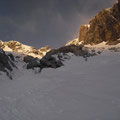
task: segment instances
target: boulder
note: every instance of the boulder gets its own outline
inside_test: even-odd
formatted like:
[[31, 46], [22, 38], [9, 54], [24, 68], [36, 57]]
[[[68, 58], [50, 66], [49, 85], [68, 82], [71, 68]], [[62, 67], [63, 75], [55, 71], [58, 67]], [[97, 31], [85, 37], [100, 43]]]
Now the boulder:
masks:
[[35, 59], [35, 58], [31, 56], [28, 55], [24, 57], [23, 60], [25, 63], [30, 63], [36, 60]]
[[[51, 55], [50, 56], [48, 55], [44, 57], [43, 57], [40, 62], [41, 62], [41, 66], [42, 70], [44, 68], [56, 68], [60, 67], [64, 65], [60, 59], [59, 58], [55, 59], [57, 58]], [[57, 55], [57, 57], [58, 57], [58, 56]]]
[[26, 63], [27, 63], [27, 69], [34, 69], [36, 67], [40, 67], [41, 66], [40, 63], [40, 59], [39, 58], [35, 58], [31, 56], [28, 55], [24, 57], [23, 61]]

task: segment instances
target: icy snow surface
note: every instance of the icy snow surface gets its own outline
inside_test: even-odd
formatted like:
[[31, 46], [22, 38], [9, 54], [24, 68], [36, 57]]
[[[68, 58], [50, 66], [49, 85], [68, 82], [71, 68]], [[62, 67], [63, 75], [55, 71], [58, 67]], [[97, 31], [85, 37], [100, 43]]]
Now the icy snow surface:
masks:
[[66, 61], [64, 66], [60, 68], [56, 69], [44, 69], [40, 74], [36, 74], [31, 70], [28, 71], [22, 68], [21, 65], [22, 63], [19, 65], [20, 69], [12, 81], [8, 79], [5, 75], [0, 76], [0, 120], [120, 120], [120, 53], [105, 52], [98, 56], [90, 57], [87, 62], [81, 57], [77, 57], [73, 56], [71, 59]]

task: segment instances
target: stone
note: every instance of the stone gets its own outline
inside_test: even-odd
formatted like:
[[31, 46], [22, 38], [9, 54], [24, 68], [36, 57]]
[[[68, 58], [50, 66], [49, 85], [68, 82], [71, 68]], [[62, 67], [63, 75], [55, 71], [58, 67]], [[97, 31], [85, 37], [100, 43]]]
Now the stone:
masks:
[[60, 67], [64, 65], [60, 59], [58, 57], [58, 61], [55, 57], [51, 56], [46, 56], [42, 58], [40, 62], [41, 62], [41, 66], [42, 70], [44, 68], [56, 68]]
[[23, 60], [25, 63], [29, 63], [34, 61], [35, 58], [31, 56], [28, 55], [24, 57]]

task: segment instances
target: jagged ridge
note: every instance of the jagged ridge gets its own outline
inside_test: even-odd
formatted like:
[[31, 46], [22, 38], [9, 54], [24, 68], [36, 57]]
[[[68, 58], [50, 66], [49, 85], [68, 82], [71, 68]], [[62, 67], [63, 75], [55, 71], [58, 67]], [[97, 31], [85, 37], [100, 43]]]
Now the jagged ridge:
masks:
[[108, 43], [109, 44], [116, 44], [120, 42], [118, 39], [120, 38], [120, 0], [118, 0], [118, 2], [114, 4], [112, 8], [106, 9], [105, 9], [101, 11], [90, 21], [88, 25], [82, 25], [80, 28], [79, 38], [78, 42], [83, 41], [84, 44], [96, 44], [100, 43], [104, 41]]
[[25, 45], [17, 41], [12, 41], [4, 42], [0, 40], [0, 48], [1, 48], [5, 51], [11, 52], [15, 52], [24, 54], [29, 55], [35, 57], [41, 58], [46, 55], [47, 52], [51, 50], [49, 46], [43, 47], [39, 49], [33, 48], [35, 47]]

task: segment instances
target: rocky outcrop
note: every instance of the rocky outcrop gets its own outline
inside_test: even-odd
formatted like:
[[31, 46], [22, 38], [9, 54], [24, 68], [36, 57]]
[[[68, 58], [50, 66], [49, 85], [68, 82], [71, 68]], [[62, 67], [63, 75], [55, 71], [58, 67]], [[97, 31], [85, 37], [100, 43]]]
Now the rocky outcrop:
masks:
[[100, 43], [104, 41], [108, 43], [109, 44], [116, 44], [120, 42], [118, 39], [120, 38], [120, 1], [118, 0], [118, 2], [114, 4], [112, 8], [106, 9], [105, 9], [100, 12], [90, 21], [88, 25], [82, 25], [80, 28], [79, 38], [79, 42], [82, 41], [83, 41], [84, 44], [96, 44]]
[[4, 41], [3, 43], [0, 39], [0, 48], [3, 49], [4, 47]]
[[71, 46], [66, 46], [56, 49], [54, 49], [48, 52], [42, 59], [34, 58], [31, 56], [25, 56], [24, 58], [24, 62], [28, 63], [27, 64], [27, 69], [31, 69], [38, 68], [40, 69], [40, 71], [44, 68], [56, 68], [60, 67], [64, 65], [64, 60], [69, 59], [70, 59], [71, 56], [69, 56], [69, 53], [72, 53], [77, 56], [81, 56], [85, 58], [86, 59], [88, 57], [96, 55], [95, 52], [90, 53], [87, 49], [85, 49], [83, 45], [77, 45], [79, 46], [73, 45], [69, 45]]
[[0, 71], [4, 72], [8, 75], [11, 80], [12, 78], [13, 77], [9, 74], [13, 71], [13, 68], [17, 68], [11, 58], [10, 56], [9, 58], [9, 54], [8, 56], [1, 48], [0, 51]]
[[70, 45], [68, 46], [64, 46], [57, 49], [53, 49], [46, 54], [47, 55], [53, 55], [59, 53], [69, 53], [69, 52], [74, 54], [76, 55], [83, 56], [81, 55], [85, 54], [85, 52], [88, 52], [83, 50], [83, 45], [77, 45], [79, 46], [75, 45]]
[[42, 48], [38, 49], [34, 48], [35, 47], [25, 45], [17, 41], [12, 41], [4, 42], [0, 40], [0, 49], [1, 47], [4, 51], [8, 51], [15, 52], [25, 54], [35, 57], [41, 58], [46, 55], [46, 53], [50, 51], [51, 50], [49, 46], [46, 46]]
[[61, 60], [59, 58], [57, 54], [56, 57], [51, 55], [52, 56], [46, 56], [41, 59], [41, 60], [37, 58], [33, 58], [32, 56], [25, 56], [24, 58], [24, 62], [28, 63], [27, 64], [26, 68], [29, 69], [39, 68], [40, 70], [40, 71], [44, 68], [57, 68], [63, 66], [63, 64]]
[[67, 42], [65, 46], [76, 45], [77, 46], [81, 45], [81, 42], [78, 41], [78, 39], [75, 39], [69, 42]]
[[26, 63], [27, 63], [27, 67], [25, 68], [30, 69], [34, 69], [35, 67], [39, 67], [40, 68], [41, 67], [40, 60], [39, 58], [35, 58], [31, 56], [28, 55], [24, 57], [23, 61]]
[[43, 57], [40, 62], [41, 64], [41, 69], [46, 68], [58, 68], [64, 65], [61, 59], [60, 59], [58, 54], [55, 55], [57, 56], [51, 56], [53, 55]]
[[[33, 47], [27, 46], [20, 43], [16, 41], [2, 42], [1, 40], [0, 46], [1, 44], [1, 48], [9, 50], [11, 50], [11, 54], [13, 52], [17, 52], [13, 54], [19, 54], [20, 52], [20, 56], [18, 55], [20, 57], [19, 59], [16, 55], [16, 59], [14, 59], [14, 55], [10, 54], [8, 55], [10, 60], [15, 61], [17, 59], [18, 61], [16, 62], [22, 61], [20, 62], [24, 61], [26, 64], [26, 68], [29, 69], [39, 68], [40, 70], [40, 71], [44, 68], [56, 68], [60, 67], [64, 65], [63, 61], [66, 59], [68, 59], [71, 57], [67, 54], [71, 53], [75, 54], [77, 56], [81, 56], [85, 57], [93, 55], [91, 54], [86, 50], [82, 48], [84, 48], [84, 46], [82, 45], [68, 45], [61, 47], [57, 49], [52, 49], [51, 51], [49, 46], [48, 46], [41, 48], [37, 50]], [[33, 56], [30, 54], [41, 54], [42, 58], [41, 59], [38, 57], [33, 55]], [[11, 72], [12, 70], [12, 68], [8, 68], [10, 69]], [[5, 58], [3, 58], [7, 60], [9, 59]], [[5, 70], [6, 69], [2, 70], [5, 71]], [[76, 42], [75, 40], [74, 43]], [[4, 68], [6, 67], [1, 67]]]

